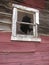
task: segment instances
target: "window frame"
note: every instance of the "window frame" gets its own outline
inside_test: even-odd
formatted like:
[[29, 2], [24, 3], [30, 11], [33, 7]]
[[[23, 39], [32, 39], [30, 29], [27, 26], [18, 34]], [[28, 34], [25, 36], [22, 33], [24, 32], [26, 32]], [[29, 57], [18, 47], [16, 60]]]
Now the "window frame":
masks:
[[[13, 11], [12, 24], [12, 31], [11, 40], [24, 41], [41, 41], [41, 40], [38, 36], [38, 31], [39, 19], [39, 10], [32, 8], [20, 5], [16, 4], [11, 5], [13, 6]], [[33, 17], [34, 15], [34, 19], [33, 32], [33, 36], [29, 35], [17, 35], [16, 32], [16, 27], [17, 17], [17, 13], [18, 9], [20, 9], [24, 11], [24, 10], [30, 12], [34, 13]]]

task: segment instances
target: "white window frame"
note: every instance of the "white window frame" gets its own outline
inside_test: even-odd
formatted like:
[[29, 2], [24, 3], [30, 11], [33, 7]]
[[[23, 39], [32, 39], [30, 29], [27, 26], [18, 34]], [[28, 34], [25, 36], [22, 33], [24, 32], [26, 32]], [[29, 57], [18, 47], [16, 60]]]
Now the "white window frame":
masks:
[[[36, 42], [40, 41], [42, 40], [38, 37], [38, 30], [37, 32], [38, 29], [37, 28], [39, 24], [39, 10], [32, 8], [31, 8], [24, 6], [16, 4], [11, 5], [13, 6], [13, 11], [12, 24], [12, 31], [11, 40], [24, 41], [38, 41]], [[31, 35], [20, 35], [16, 34], [16, 27], [17, 17], [17, 13], [18, 9], [23, 10], [21, 11], [26, 11], [34, 13], [33, 17], [34, 15], [34, 25], [35, 25], [37, 26], [33, 26], [33, 36]]]

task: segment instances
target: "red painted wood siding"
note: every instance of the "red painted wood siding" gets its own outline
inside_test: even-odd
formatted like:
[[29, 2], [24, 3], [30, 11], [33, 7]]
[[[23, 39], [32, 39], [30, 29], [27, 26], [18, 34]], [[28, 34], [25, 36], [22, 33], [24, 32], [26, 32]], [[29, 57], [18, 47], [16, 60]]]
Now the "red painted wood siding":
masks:
[[[40, 36], [42, 40], [40, 43], [36, 42], [21, 42], [15, 41], [11, 41], [11, 33], [5, 32], [0, 32], [0, 65], [49, 65], [49, 36]], [[25, 2], [21, 5], [23, 5], [36, 8], [44, 8], [44, 0], [25, 0]]]
[[0, 32], [0, 65], [49, 65], [49, 36], [40, 36], [42, 40], [40, 43], [36, 42], [21, 42], [11, 41], [11, 33], [5, 32]]
[[39, 8], [43, 9], [45, 6], [44, 0], [24, 0], [24, 3], [21, 3], [21, 4], [26, 6], [35, 8]]

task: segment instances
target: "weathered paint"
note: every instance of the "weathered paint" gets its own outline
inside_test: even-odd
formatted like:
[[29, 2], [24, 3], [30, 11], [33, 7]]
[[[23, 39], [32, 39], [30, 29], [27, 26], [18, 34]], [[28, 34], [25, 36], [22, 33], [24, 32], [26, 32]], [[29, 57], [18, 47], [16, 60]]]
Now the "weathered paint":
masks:
[[40, 8], [42, 9], [46, 7], [44, 7], [45, 5], [44, 0], [25, 0], [23, 4], [22, 2], [21, 5], [24, 5], [30, 7], [37, 8], [41, 9]]
[[[41, 40], [43, 40], [41, 42], [20, 42], [20, 41], [11, 41], [11, 33], [10, 32], [0, 32], [0, 65], [49, 65], [49, 36], [40, 36]], [[39, 0], [29, 0], [29, 1], [27, 0], [27, 2], [24, 3], [23, 5], [29, 6], [29, 7], [35, 7], [35, 8], [44, 8], [44, 0], [41, 0], [39, 1]], [[32, 1], [34, 1], [32, 2]], [[25, 3], [27, 3], [25, 4]], [[26, 4], [27, 4], [27, 5]]]
[[11, 33], [5, 32], [0, 32], [0, 65], [49, 65], [49, 36], [40, 36], [42, 40], [41, 42], [25, 42], [15, 41], [11, 41]]

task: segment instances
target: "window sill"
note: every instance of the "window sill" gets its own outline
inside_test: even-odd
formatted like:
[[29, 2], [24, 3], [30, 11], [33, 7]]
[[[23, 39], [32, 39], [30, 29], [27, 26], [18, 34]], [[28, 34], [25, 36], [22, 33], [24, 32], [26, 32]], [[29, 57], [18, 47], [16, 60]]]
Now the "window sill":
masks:
[[11, 40], [16, 41], [30, 41], [37, 42], [41, 42], [41, 38], [30, 36], [11, 36]]

